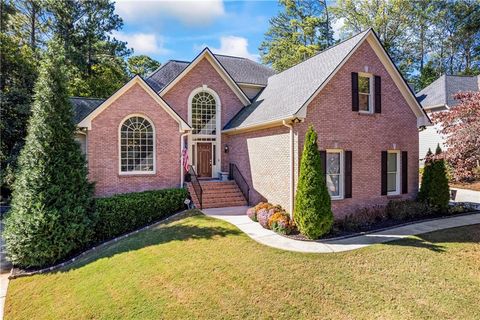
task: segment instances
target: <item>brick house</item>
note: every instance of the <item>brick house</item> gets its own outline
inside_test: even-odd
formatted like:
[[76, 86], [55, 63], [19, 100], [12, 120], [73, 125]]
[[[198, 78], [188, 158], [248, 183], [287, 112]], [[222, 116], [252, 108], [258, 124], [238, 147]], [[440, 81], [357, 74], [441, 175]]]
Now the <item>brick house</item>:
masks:
[[[302, 148], [307, 127], [313, 125], [319, 136], [318, 144], [323, 161], [334, 213], [338, 217], [363, 207], [386, 204], [389, 199], [415, 197], [418, 187], [418, 128], [430, 124], [428, 118], [380, 43], [375, 33], [369, 29], [326, 50], [305, 61], [277, 74], [269, 68], [247, 59], [214, 54], [206, 47], [192, 62], [169, 61], [145, 79], [136, 76], [107, 100], [72, 98], [78, 130], [77, 138], [87, 156], [90, 179], [96, 182], [96, 196], [179, 186], [184, 185], [185, 168], [182, 164], [182, 155], [188, 152], [188, 161], [201, 183], [204, 193], [202, 197], [203, 206], [221, 206], [245, 204], [246, 197], [252, 205], [264, 199], [292, 210]], [[234, 181], [220, 182], [211, 181], [229, 172]]]

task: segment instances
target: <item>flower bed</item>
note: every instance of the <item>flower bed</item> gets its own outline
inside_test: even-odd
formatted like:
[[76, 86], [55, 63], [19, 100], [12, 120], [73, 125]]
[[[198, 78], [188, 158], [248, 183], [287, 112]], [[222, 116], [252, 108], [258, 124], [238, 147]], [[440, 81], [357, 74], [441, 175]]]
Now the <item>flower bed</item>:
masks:
[[249, 208], [247, 211], [247, 216], [254, 221], [259, 223], [263, 228], [269, 229], [281, 234], [287, 235], [293, 232], [295, 228], [294, 224], [289, 215], [280, 205], [273, 205], [269, 203], [265, 202], [261, 202], [254, 207]]

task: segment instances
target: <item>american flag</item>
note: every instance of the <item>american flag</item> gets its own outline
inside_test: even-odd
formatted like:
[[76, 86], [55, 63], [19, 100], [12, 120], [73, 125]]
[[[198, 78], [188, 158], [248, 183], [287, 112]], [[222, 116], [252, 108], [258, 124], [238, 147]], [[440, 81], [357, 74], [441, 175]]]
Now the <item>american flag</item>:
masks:
[[188, 152], [187, 148], [184, 148], [182, 152], [182, 159], [185, 172], [188, 172], [189, 168], [189, 159]]

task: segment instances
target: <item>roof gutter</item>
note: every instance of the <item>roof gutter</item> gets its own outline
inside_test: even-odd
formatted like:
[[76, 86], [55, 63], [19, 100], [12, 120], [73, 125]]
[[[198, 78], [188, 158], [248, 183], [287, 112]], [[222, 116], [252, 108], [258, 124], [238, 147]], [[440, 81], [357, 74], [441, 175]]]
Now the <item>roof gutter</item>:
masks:
[[255, 130], [279, 125], [277, 126], [283, 125], [284, 122], [292, 121], [297, 119], [301, 121], [305, 118], [299, 116], [291, 115], [291, 116], [284, 118], [274, 120], [250, 125], [243, 127], [237, 127], [229, 129], [223, 130], [222, 129], [222, 133], [227, 134], [234, 134], [243, 132], [251, 130]]

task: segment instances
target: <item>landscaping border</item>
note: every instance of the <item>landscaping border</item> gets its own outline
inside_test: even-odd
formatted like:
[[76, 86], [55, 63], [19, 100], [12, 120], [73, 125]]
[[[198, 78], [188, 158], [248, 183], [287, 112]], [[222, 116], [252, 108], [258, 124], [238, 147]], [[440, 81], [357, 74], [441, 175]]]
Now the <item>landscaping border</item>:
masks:
[[139, 232], [147, 230], [157, 226], [158, 225], [169, 221], [183, 214], [192, 209], [186, 209], [169, 216], [163, 219], [157, 221], [153, 223], [130, 232], [119, 236], [110, 240], [103, 242], [85, 251], [66, 261], [57, 264], [53, 266], [33, 271], [24, 271], [20, 269], [16, 269], [14, 265], [8, 278], [8, 279], [12, 279], [40, 274], [48, 273], [70, 265], [77, 261], [79, 259], [91, 253], [95, 252], [99, 249], [102, 249], [107, 246], [118, 241], [139, 233]]
[[300, 241], [309, 242], [326, 242], [346, 239], [359, 236], [367, 235], [373, 233], [384, 231], [400, 227], [411, 225], [413, 224], [426, 222], [445, 219], [449, 218], [458, 217], [464, 216], [476, 213], [480, 213], [480, 210], [475, 210], [471, 211], [458, 214], [449, 215], [429, 218], [425, 219], [418, 220], [414, 220], [386, 227], [365, 231], [361, 231], [346, 235], [342, 236], [327, 238], [322, 238], [313, 240], [311, 239], [304, 239], [292, 237], [288, 235], [279, 234], [279, 235], [289, 239]]

